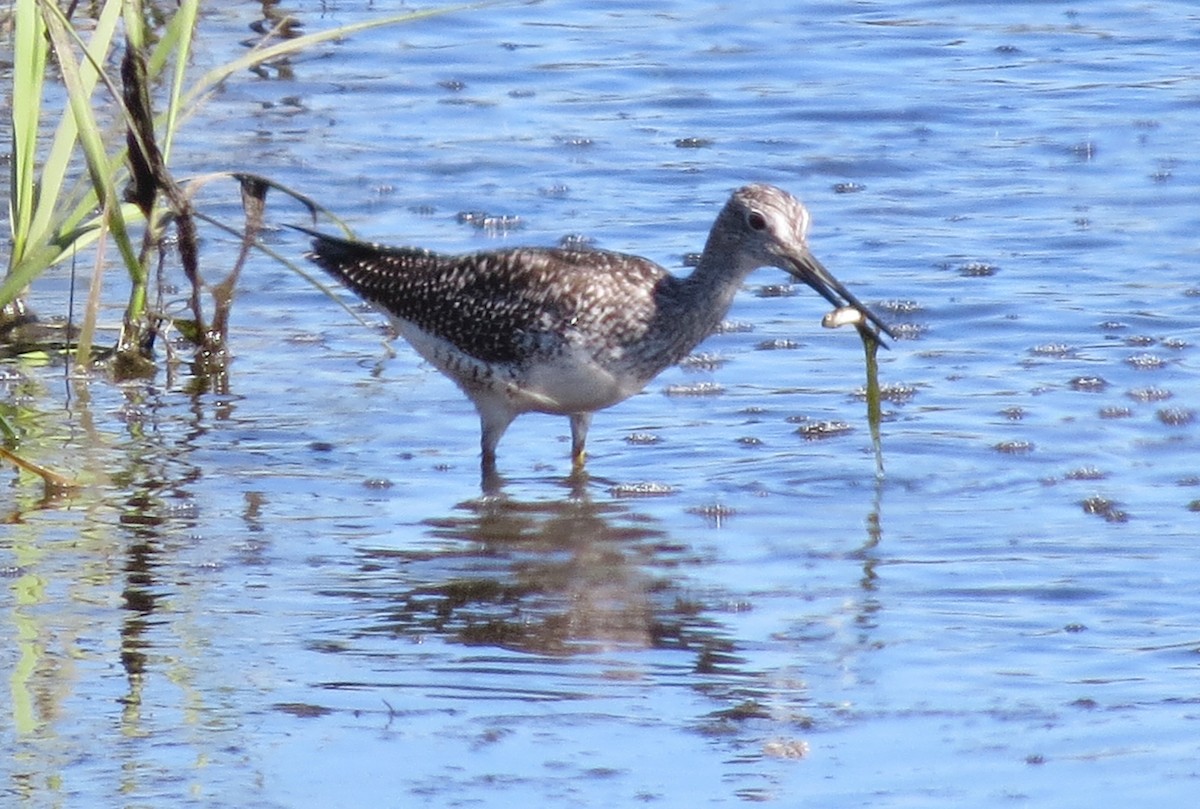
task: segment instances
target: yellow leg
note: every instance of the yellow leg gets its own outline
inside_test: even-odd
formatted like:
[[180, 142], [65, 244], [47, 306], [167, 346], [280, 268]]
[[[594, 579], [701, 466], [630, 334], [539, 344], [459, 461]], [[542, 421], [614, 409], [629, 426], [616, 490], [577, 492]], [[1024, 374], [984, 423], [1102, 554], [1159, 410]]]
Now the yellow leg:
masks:
[[592, 413], [577, 413], [570, 416], [572, 440], [572, 447], [571, 454], [574, 467], [580, 468], [585, 464], [586, 456], [586, 438], [592, 417]]

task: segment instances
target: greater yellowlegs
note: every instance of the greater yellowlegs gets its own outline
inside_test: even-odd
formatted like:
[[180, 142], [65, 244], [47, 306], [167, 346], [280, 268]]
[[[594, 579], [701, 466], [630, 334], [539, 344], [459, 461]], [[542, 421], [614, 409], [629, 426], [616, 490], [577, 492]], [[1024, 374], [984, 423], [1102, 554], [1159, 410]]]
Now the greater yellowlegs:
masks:
[[618, 403], [636, 393], [664, 369], [678, 362], [718, 326], [747, 275], [761, 266], [777, 266], [811, 287], [833, 305], [854, 307], [881, 332], [894, 336], [888, 327], [825, 269], [809, 250], [806, 238], [811, 216], [794, 196], [774, 186], [755, 184], [737, 189], [716, 218], [696, 267], [687, 277], [676, 277], [651, 261], [637, 256], [601, 250], [531, 247], [448, 256], [416, 248], [382, 246], [343, 239], [300, 228], [314, 239], [309, 258], [364, 299], [380, 307], [417, 352], [457, 384], [475, 405], [481, 420], [482, 465], [485, 475], [494, 472], [497, 445], [511, 421], [526, 411], [565, 415], [570, 418], [573, 459], [577, 467], [584, 461], [586, 435], [594, 412]]

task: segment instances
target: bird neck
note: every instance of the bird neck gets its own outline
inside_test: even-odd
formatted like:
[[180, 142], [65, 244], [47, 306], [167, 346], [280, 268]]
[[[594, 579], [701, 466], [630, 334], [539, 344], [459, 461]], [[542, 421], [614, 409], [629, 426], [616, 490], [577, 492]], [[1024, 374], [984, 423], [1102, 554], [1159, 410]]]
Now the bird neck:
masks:
[[690, 275], [682, 278], [672, 277], [659, 299], [659, 309], [653, 329], [658, 332], [659, 340], [648, 340], [650, 344], [665, 344], [669, 347], [662, 358], [667, 365], [678, 362], [718, 328], [731, 306], [735, 296], [746, 277], [755, 268], [739, 262], [737, 253], [723, 245], [719, 237], [711, 236], [697, 265]]
[[732, 229], [723, 226], [724, 211], [711, 231], [695, 269], [684, 281], [686, 297], [690, 299], [689, 308], [703, 314], [703, 318], [709, 325], [709, 333], [716, 329], [730, 308], [736, 294], [743, 285], [746, 278], [758, 265], [747, 257], [734, 237], [730, 235]]

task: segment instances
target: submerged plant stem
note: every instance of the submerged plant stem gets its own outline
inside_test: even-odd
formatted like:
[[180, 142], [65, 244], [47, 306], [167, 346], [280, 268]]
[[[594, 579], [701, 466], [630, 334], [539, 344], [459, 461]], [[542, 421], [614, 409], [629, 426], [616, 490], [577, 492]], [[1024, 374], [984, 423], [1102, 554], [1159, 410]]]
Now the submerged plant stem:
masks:
[[881, 395], [878, 377], [878, 367], [877, 356], [880, 340], [873, 330], [863, 323], [857, 323], [857, 329], [863, 342], [866, 364], [866, 396], [868, 420], [876, 462], [876, 475], [881, 479], [884, 475], [884, 469], [881, 436], [881, 422], [882, 418]]
[[67, 478], [47, 468], [26, 459], [0, 446], [0, 457], [9, 461], [22, 470], [38, 475], [42, 479], [48, 494], [61, 493], [76, 488], [76, 484]]

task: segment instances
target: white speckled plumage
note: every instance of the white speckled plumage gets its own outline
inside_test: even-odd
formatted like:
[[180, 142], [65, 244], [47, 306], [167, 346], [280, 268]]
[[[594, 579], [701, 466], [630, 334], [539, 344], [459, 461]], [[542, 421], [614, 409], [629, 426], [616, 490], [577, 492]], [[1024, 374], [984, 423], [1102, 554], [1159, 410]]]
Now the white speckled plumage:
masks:
[[484, 472], [494, 469], [496, 445], [513, 418], [528, 411], [567, 415], [571, 418], [573, 459], [581, 464], [591, 413], [631, 397], [663, 369], [679, 361], [718, 326], [747, 275], [759, 266], [778, 266], [808, 284], [836, 306], [851, 305], [886, 334], [890, 330], [824, 269], [807, 248], [808, 211], [793, 196], [773, 186], [752, 185], [736, 190], [716, 219], [695, 271], [680, 278], [642, 257], [599, 250], [520, 248], [450, 256], [412, 248], [393, 248], [342, 239], [304, 230], [315, 239], [309, 258], [387, 314], [396, 329], [424, 358], [457, 383], [475, 405], [481, 417]]

